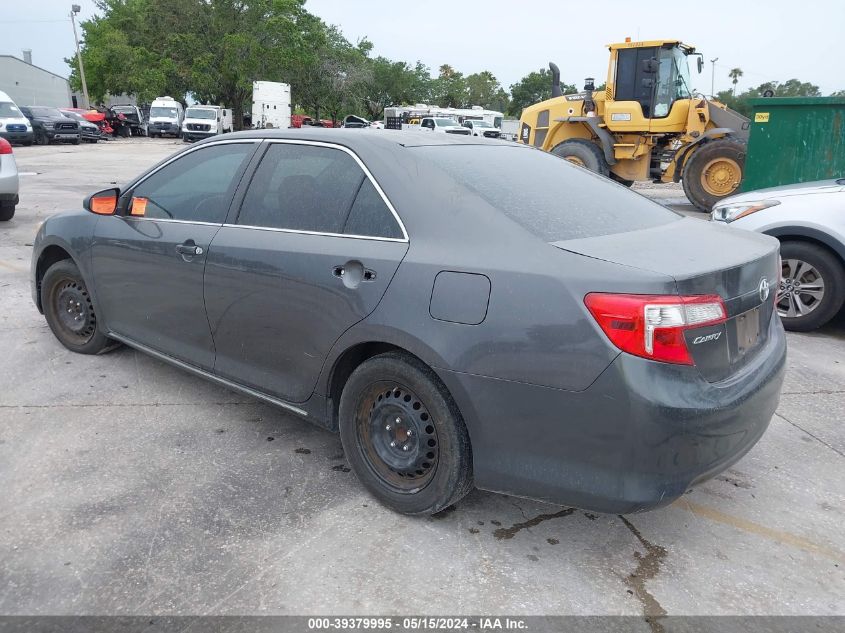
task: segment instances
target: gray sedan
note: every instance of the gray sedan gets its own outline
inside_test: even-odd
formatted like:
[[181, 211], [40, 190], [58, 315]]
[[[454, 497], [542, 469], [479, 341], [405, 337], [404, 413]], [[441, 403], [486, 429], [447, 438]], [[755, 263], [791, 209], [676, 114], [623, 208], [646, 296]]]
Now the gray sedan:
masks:
[[845, 178], [841, 179], [803, 183], [752, 191], [728, 198], [714, 206], [713, 221], [726, 223], [732, 227], [759, 232], [776, 237], [781, 241], [782, 271], [778, 291], [777, 307], [785, 327], [790, 330], [807, 331], [821, 327], [837, 314], [845, 301]]
[[406, 514], [429, 514], [445, 509], [474, 487], [622, 514], [662, 506], [740, 459], [762, 436], [776, 407], [785, 364], [785, 335], [774, 308], [779, 246], [774, 238], [686, 219], [618, 185], [549, 154], [528, 147], [453, 135], [306, 129], [239, 133], [201, 142], [164, 161], [124, 187], [92, 194], [81, 209], [50, 217], [35, 239], [32, 266], [33, 299], [57, 338], [72, 351], [97, 355], [123, 343], [232, 389], [252, 395], [340, 433], [347, 461], [364, 485], [384, 504]]

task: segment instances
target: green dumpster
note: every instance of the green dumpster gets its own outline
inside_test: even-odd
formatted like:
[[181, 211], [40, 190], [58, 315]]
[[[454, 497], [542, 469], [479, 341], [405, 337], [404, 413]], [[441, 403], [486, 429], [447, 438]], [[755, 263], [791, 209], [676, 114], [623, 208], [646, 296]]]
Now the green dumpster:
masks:
[[740, 190], [747, 191], [787, 184], [845, 177], [845, 97], [796, 98], [761, 98], [750, 101], [753, 109], [744, 178]]

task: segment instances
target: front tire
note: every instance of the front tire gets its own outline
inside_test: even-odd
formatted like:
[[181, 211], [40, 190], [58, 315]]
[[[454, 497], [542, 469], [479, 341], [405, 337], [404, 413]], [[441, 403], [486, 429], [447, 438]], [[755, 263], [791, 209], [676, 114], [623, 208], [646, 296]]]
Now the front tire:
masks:
[[842, 264], [830, 251], [819, 245], [801, 241], [784, 241], [781, 245], [782, 279], [778, 289], [777, 309], [786, 330], [805, 332], [819, 328], [832, 319], [842, 307], [845, 300], [845, 271]]
[[458, 408], [434, 372], [419, 360], [409, 355], [393, 352], [368, 359], [352, 373], [343, 390], [339, 410], [340, 435], [345, 454], [352, 469], [363, 484], [381, 503], [403, 514], [416, 515], [434, 514], [458, 501], [473, 488], [472, 461], [469, 437]]
[[97, 317], [92, 300], [78, 267], [70, 260], [62, 260], [49, 267], [41, 282], [41, 301], [47, 323], [58, 340], [68, 349], [74, 352], [85, 354], [98, 354], [106, 352], [120, 345], [104, 335], [101, 321]]
[[734, 138], [727, 137], [703, 143], [701, 147], [694, 149], [691, 157], [687, 160], [683, 170], [682, 181], [683, 190], [692, 204], [701, 211], [710, 213], [714, 204], [726, 197], [736, 193], [744, 175], [744, 167], [746, 155], [746, 144]]
[[46, 134], [40, 131], [36, 133], [34, 141], [38, 145], [48, 145], [50, 141]]
[[559, 144], [552, 149], [551, 153], [577, 165], [604, 176], [609, 176], [609, 167], [602, 150], [593, 142], [583, 139], [569, 139]]

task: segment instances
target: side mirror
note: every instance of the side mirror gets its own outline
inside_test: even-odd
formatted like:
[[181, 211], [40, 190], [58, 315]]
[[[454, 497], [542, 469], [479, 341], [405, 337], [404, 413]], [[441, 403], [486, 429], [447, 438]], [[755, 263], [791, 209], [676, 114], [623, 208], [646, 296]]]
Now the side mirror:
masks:
[[118, 200], [120, 195], [120, 191], [117, 187], [97, 192], [87, 197], [84, 201], [83, 205], [86, 210], [95, 214], [102, 215], [112, 215], [116, 212]]
[[703, 70], [704, 62], [703, 57], [699, 56], [698, 58], [697, 56], [697, 69], [699, 74], [701, 74]]
[[658, 62], [656, 58], [652, 58], [650, 59], [646, 59], [642, 61], [642, 69], [644, 73], [649, 74], [654, 74], [658, 72], [659, 66]]

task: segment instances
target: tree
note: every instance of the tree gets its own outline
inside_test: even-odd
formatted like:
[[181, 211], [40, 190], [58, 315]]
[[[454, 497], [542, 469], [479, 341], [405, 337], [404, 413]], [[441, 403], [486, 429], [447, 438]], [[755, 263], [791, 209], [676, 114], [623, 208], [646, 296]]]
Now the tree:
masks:
[[429, 69], [418, 61], [413, 67], [405, 62], [397, 61], [392, 61], [384, 57], [377, 57], [369, 61], [370, 79], [365, 89], [364, 104], [368, 117], [374, 120], [380, 118], [387, 106], [395, 104], [410, 104], [428, 101], [431, 81]]
[[509, 99], [507, 94], [501, 86], [495, 76], [489, 71], [486, 70], [479, 73], [475, 73], [466, 77], [466, 82], [468, 90], [468, 105], [478, 105], [488, 109], [504, 112], [507, 108], [509, 103]]
[[803, 82], [794, 78], [784, 82], [772, 81], [766, 82], [743, 92], [739, 95], [735, 95], [733, 90], [720, 91], [716, 96], [717, 100], [747, 117], [751, 115], [752, 108], [749, 100], [763, 97], [767, 91], [771, 91], [775, 97], [817, 97], [822, 95], [818, 86], [808, 82]]
[[736, 87], [738, 83], [740, 77], [742, 77], [744, 73], [740, 68], [734, 68], [730, 70], [729, 75], [732, 81], [733, 85], [733, 91], [734, 97], [736, 94]]
[[463, 107], [469, 104], [469, 88], [467, 82], [462, 73], [458, 72], [448, 64], [443, 64], [439, 69], [439, 77], [432, 82], [432, 101], [437, 105], [443, 107]]
[[[508, 114], [518, 117], [524, 108], [532, 104], [551, 98], [552, 83], [551, 72], [547, 69], [541, 69], [538, 71], [529, 73], [518, 82], [510, 86], [511, 94], [511, 99], [508, 109]], [[574, 85], [562, 84], [561, 87], [563, 94], [572, 94], [578, 92]]]

